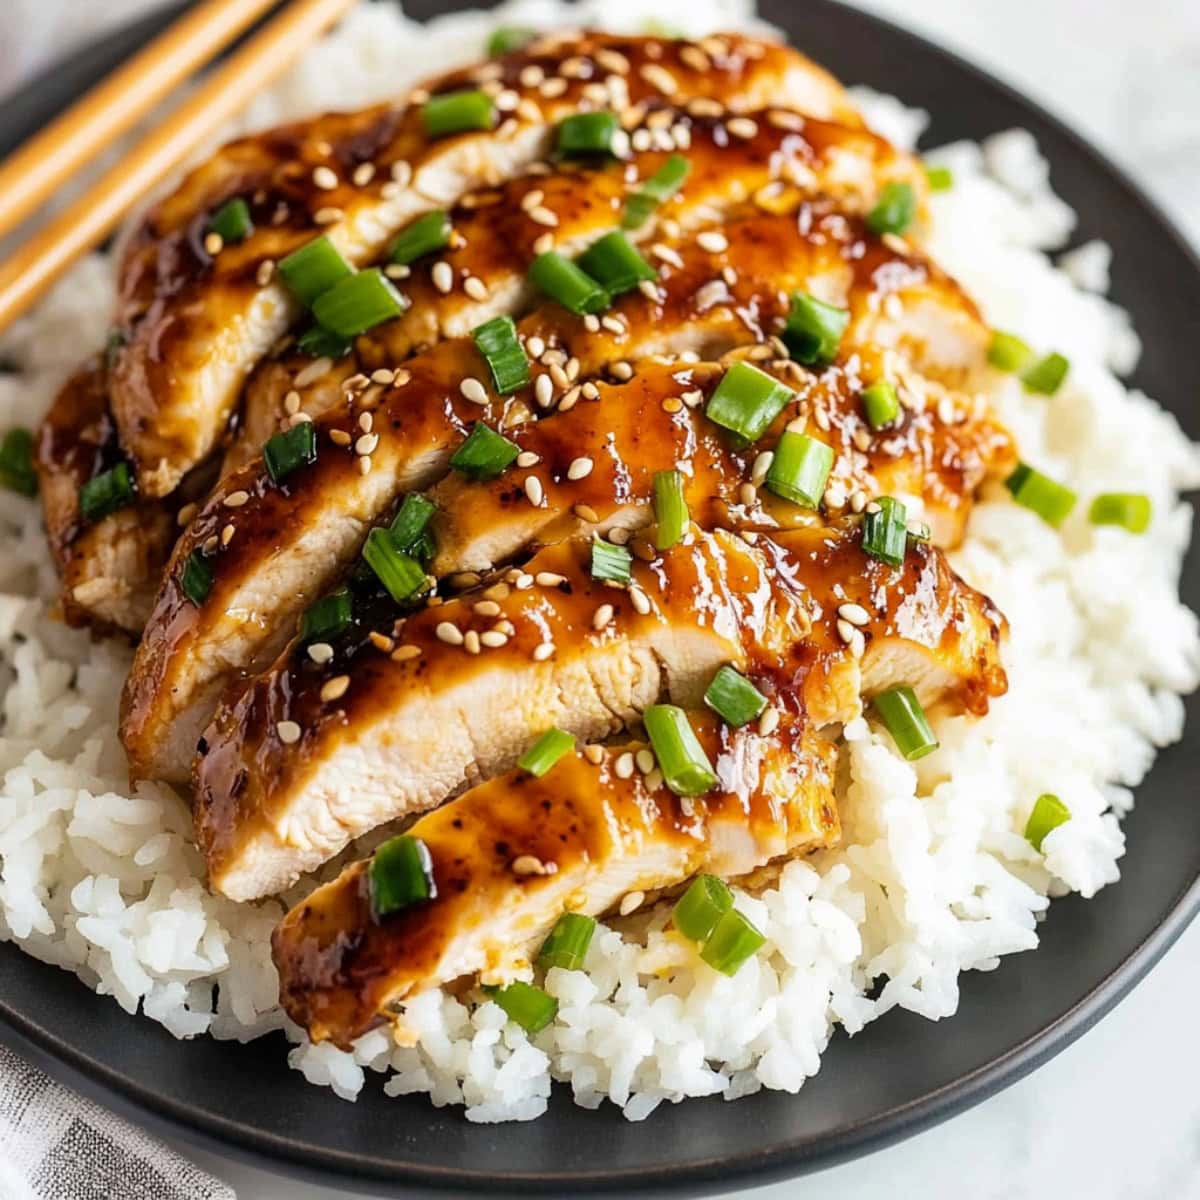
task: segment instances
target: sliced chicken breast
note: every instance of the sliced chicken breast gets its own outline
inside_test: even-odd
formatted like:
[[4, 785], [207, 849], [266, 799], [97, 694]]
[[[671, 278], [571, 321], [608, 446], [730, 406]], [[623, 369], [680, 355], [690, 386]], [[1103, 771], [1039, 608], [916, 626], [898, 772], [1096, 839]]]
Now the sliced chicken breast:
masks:
[[[486, 363], [470, 341], [444, 342], [402, 366], [344, 377], [347, 366], [328, 359], [309, 361], [294, 378], [293, 390], [277, 375], [271, 386], [301, 410], [285, 417], [289, 424], [307, 418], [306, 397], [315, 395], [324, 415], [317, 422], [318, 459], [281, 488], [270, 482], [259, 459], [227, 477], [178, 545], [126, 690], [122, 735], [135, 774], [178, 781], [185, 780], [195, 743], [224, 686], [270, 662], [290, 637], [296, 618], [354, 558], [371, 525], [387, 515], [406, 492], [427, 488], [445, 474], [451, 456], [475, 420], [512, 429], [533, 414], [568, 409], [595, 390], [586, 380], [601, 369], [626, 380], [635, 372], [629, 362], [660, 353], [708, 358], [770, 338], [787, 315], [791, 290], [819, 290], [867, 313], [884, 313], [896, 279], [908, 279], [920, 298], [940, 297], [947, 329], [960, 329], [982, 362], [983, 334], [972, 307], [950, 280], [905, 263], [905, 271], [881, 270], [896, 254], [875, 240], [864, 246], [861, 234], [836, 238], [821, 221], [802, 235], [795, 216], [764, 213], [756, 207], [721, 224], [718, 241], [686, 236], [658, 246], [659, 279], [654, 289], [623, 294], [604, 318], [580, 318], [549, 302], [519, 323], [526, 351], [536, 362], [534, 383], [508, 400], [494, 396]], [[212, 589], [197, 607], [180, 592], [180, 577], [191, 554], [202, 551], [215, 580]], [[369, 472], [363, 475], [355, 451], [369, 448]], [[343, 400], [335, 400], [331, 379], [342, 379]], [[846, 229], [840, 217], [829, 228]]]
[[62, 611], [67, 623], [138, 634], [150, 613], [175, 534], [174, 508], [163, 502], [139, 500], [94, 522], [86, 521], [80, 511], [79, 488], [121, 461], [115, 430], [108, 410], [107, 373], [100, 356], [87, 361], [61, 388], [39, 428], [35, 463], [50, 549], [62, 578]]
[[[784, 47], [742, 38], [727, 39], [728, 54], [714, 59], [691, 42], [580, 35], [534, 46], [494, 63], [441, 78], [400, 108], [384, 106], [358, 114], [328, 116], [242, 140], [208, 163], [149, 215], [131, 243], [122, 279], [120, 321], [131, 337], [115, 363], [112, 407], [144, 495], [163, 496], [217, 444], [247, 376], [298, 315], [298, 308], [272, 270], [278, 260], [319, 235], [326, 236], [353, 266], [371, 262], [404, 223], [435, 206], [453, 203], [467, 191], [518, 175], [550, 152], [555, 122], [578, 109], [615, 107], [632, 118], [642, 102], [702, 100], [726, 108], [816, 105], [813, 116], [846, 115], [838, 86], [806, 60]], [[421, 110], [428, 95], [481, 85], [495, 96], [496, 128], [440, 138], [427, 136]], [[234, 196], [246, 200], [254, 230], [229, 247], [205, 233], [210, 214]]]
[[[663, 696], [694, 708], [716, 669], [727, 661], [746, 665], [767, 695], [800, 704], [817, 727], [858, 715], [862, 681], [896, 669], [910, 678], [926, 702], [947, 696], [976, 712], [1004, 687], [997, 651], [1003, 622], [989, 602], [957, 579], [936, 550], [916, 546], [901, 569], [889, 567], [863, 554], [855, 522], [836, 530], [818, 526], [748, 543], [732, 534], [701, 534], [633, 567], [633, 586], [617, 589], [591, 577], [589, 541], [566, 542], [543, 551], [496, 590], [472, 593], [382, 624], [367, 610], [345, 643], [315, 657], [298, 646], [219, 711], [203, 737], [195, 774], [195, 818], [214, 888], [237, 900], [277, 891], [339, 851], [353, 838], [387, 821], [435, 806], [448, 796], [508, 768], [543, 729], [555, 724], [589, 741], [614, 733]], [[848, 642], [838, 633], [839, 606], [860, 604], [868, 620]]]
[[272, 938], [284, 1009], [315, 1040], [331, 1039], [344, 1047], [375, 1024], [394, 1016], [404, 999], [422, 990], [481, 973], [502, 980], [523, 972], [564, 910], [600, 916], [628, 895], [675, 887], [700, 870], [726, 877], [741, 876], [778, 858], [831, 845], [839, 834], [833, 794], [834, 745], [795, 719], [786, 719], [769, 735], [723, 725], [697, 713], [692, 722], [721, 782], [710, 794], [683, 802], [664, 786], [658, 773], [629, 772], [627, 756], [649, 749], [639, 744], [569, 753], [540, 779], [518, 769], [479, 786], [420, 820], [407, 831], [429, 849], [437, 896], [393, 915], [378, 917], [371, 911], [370, 862], [356, 862], [289, 912]]

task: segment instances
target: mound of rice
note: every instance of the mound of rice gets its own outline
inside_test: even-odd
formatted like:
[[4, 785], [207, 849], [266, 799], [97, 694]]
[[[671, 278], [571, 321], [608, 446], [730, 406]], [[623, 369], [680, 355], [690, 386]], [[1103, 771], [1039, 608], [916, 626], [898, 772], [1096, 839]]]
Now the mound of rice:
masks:
[[[1073, 486], [1082, 497], [1117, 488], [1150, 493], [1156, 516], [1145, 537], [1088, 526], [1084, 501], [1058, 533], [996, 491], [978, 506], [955, 566], [1002, 607], [1013, 627], [1005, 658], [1012, 688], [985, 720], [939, 720], [940, 753], [911, 766], [860, 718], [846, 730], [849, 785], [841, 801], [846, 836], [840, 849], [788, 865], [772, 889], [737, 901], [767, 935], [769, 945], [731, 981], [710, 970], [652, 914], [639, 941], [601, 927], [582, 972], [550, 971], [546, 985], [561, 1003], [557, 1021], [532, 1040], [490, 1002], [473, 1008], [442, 992], [425, 993], [408, 1010], [419, 1044], [399, 1049], [384, 1030], [362, 1037], [352, 1054], [309, 1044], [279, 1011], [267, 940], [281, 904], [238, 905], [207, 893], [184, 801], [161, 785], [130, 789], [114, 722], [129, 651], [64, 628], [50, 616], [56, 585], [34, 503], [0, 491], [0, 774], [0, 935], [182, 1037], [253, 1038], [281, 1027], [295, 1044], [289, 1060], [308, 1079], [352, 1100], [370, 1072], [384, 1073], [387, 1094], [428, 1093], [435, 1105], [460, 1104], [475, 1122], [534, 1118], [545, 1110], [553, 1079], [566, 1081], [585, 1107], [610, 1099], [635, 1121], [664, 1101], [718, 1093], [733, 1099], [763, 1087], [796, 1091], [817, 1068], [836, 1027], [853, 1034], [897, 1005], [936, 1020], [956, 1011], [959, 972], [994, 968], [1003, 955], [1034, 948], [1049, 898], [1073, 890], [1087, 897], [1116, 880], [1124, 842], [1119, 822], [1158, 748], [1181, 736], [1184, 694], [1200, 680], [1198, 622], [1177, 598], [1177, 578], [1191, 523], [1179, 490], [1200, 485], [1200, 454], [1164, 410], [1121, 384], [1139, 349], [1125, 315], [1105, 299], [1108, 248], [1095, 243], [1049, 259], [1069, 238], [1074, 216], [1048, 189], [1046, 166], [1028, 134], [1013, 132], [931, 154], [954, 169], [955, 187], [935, 197], [933, 255], [976, 296], [991, 323], [1070, 356], [1070, 377], [1053, 401], [1029, 396], [1010, 378], [991, 397], [1031, 462]], [[479, 14], [443, 19], [418, 34], [393, 5], [364, 6], [246, 114], [246, 126], [392, 95], [439, 64], [474, 57], [496, 18]], [[102, 343], [112, 286], [110, 262], [91, 257], [0, 345], [19, 373], [0, 376], [0, 427], [35, 423], [81, 347]], [[545, 27], [570, 21], [636, 28], [644, 6], [613, 0], [568, 8], [552, 0], [511, 4], [500, 19]], [[656, 5], [656, 16], [692, 31], [753, 24], [747, 6], [734, 0], [684, 0]], [[1074, 815], [1035, 853], [1021, 834], [1034, 799], [1045, 790], [1060, 794]], [[924, 119], [889, 98], [863, 94], [864, 112], [886, 135], [911, 146]]]

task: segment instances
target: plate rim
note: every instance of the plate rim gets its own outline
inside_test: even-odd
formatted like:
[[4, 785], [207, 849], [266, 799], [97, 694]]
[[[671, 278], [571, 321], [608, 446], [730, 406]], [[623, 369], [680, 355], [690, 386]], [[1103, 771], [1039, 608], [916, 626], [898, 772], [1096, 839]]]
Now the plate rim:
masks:
[[[539, 1172], [511, 1172], [499, 1191], [494, 1176], [460, 1166], [410, 1165], [401, 1179], [374, 1169], [355, 1154], [313, 1148], [209, 1113], [173, 1096], [154, 1092], [50, 1032], [0, 998], [0, 1041], [22, 1053], [54, 1078], [161, 1135], [174, 1136], [204, 1150], [269, 1171], [365, 1195], [407, 1195], [456, 1189], [498, 1195], [559, 1191], [711, 1194], [737, 1187], [758, 1186], [831, 1167], [898, 1143], [978, 1104], [1020, 1080], [1067, 1048], [1110, 1012], [1144, 978], [1200, 912], [1200, 864], [1192, 880], [1173, 896], [1162, 920], [1063, 1013], [988, 1062], [915, 1099], [832, 1129], [817, 1142], [785, 1142], [677, 1166], [619, 1168], [552, 1176]], [[840, 0], [815, 0], [817, 4], [939, 57], [1048, 126], [1084, 159], [1118, 185], [1129, 203], [1142, 209], [1167, 236], [1189, 269], [1200, 278], [1200, 253], [1165, 209], [1128, 171], [1056, 113], [964, 55], [888, 18]], [[53, 75], [68, 72], [107, 47], [161, 26], [164, 19], [187, 4], [174, 0], [81, 44], [3, 97], [6, 105], [45, 92]], [[1183, 737], [1197, 737], [1193, 727]]]

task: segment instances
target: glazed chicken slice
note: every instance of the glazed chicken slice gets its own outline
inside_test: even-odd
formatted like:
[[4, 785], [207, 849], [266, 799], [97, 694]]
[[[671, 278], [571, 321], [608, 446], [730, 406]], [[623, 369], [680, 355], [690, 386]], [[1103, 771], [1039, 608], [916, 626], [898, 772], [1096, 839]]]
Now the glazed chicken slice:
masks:
[[[634, 125], [646, 100], [701, 101], [732, 111], [778, 104], [817, 116], [854, 120], [838, 85], [789, 48], [735, 36], [722, 39], [724, 53], [713, 56], [691, 42], [584, 34], [540, 43], [473, 70], [456, 72], [433, 83], [403, 107], [383, 106], [359, 114], [327, 116], [244, 139], [221, 152], [150, 213], [130, 243], [122, 274], [118, 318], [130, 340], [117, 358], [112, 385], [113, 411], [143, 494], [162, 497], [216, 445], [251, 369], [300, 314], [273, 265], [321, 234], [355, 267], [373, 261], [399, 229], [420, 213], [455, 201], [466, 192], [520, 174], [551, 151], [556, 121], [577, 110], [615, 107]], [[493, 97], [491, 129], [439, 137], [427, 133], [424, 104], [427, 97], [482, 85]], [[228, 201], [241, 198], [248, 206], [251, 230], [228, 246], [207, 236], [208, 219]]]
[[[186, 778], [195, 743], [224, 685], [269, 663], [289, 638], [299, 615], [353, 559], [370, 526], [385, 516], [405, 493], [435, 484], [474, 421], [512, 428], [535, 412], [564, 410], [595, 389], [585, 380], [603, 367], [626, 379], [634, 373], [629, 361], [660, 353], [713, 357], [769, 338], [787, 314], [790, 290], [817, 291], [852, 308], [855, 345], [884, 323], [903, 328], [905, 301], [944, 314], [941, 344], [957, 338], [956, 357], [945, 370], [958, 373], [963, 362], [981, 362], [986, 342], [974, 308], [955, 285], [921, 260], [854, 231], [845, 218], [815, 220], [802, 235], [796, 216], [755, 211], [724, 223], [720, 243], [683, 239], [662, 246], [659, 279], [651, 295], [638, 289], [621, 296], [604, 318], [581, 319], [550, 302], [520, 321], [526, 351], [542, 366], [530, 388], [505, 401], [485, 386], [490, 370], [471, 342], [444, 342], [383, 376], [391, 383], [376, 383], [363, 373], [345, 379], [345, 367], [325, 358], [302, 368], [294, 402], [302, 407], [313, 388], [335, 406], [316, 422], [318, 457], [281, 490], [269, 480], [259, 459], [228, 476], [180, 540], [126, 690], [122, 736], [136, 774], [180, 781]], [[198, 606], [184, 595], [179, 584], [186, 563], [197, 550], [204, 555], [215, 584]], [[469, 380], [488, 401], [483, 406], [468, 399], [461, 388]], [[370, 447], [368, 473], [362, 474], [354, 450]], [[330, 401], [331, 376], [341, 379], [342, 401]], [[924, 336], [907, 348], [924, 363]]]
[[[419, 991], [480, 973], [502, 979], [525, 968], [565, 908], [598, 917], [628, 895], [675, 887], [700, 870], [736, 878], [779, 858], [832, 845], [839, 835], [833, 791], [834, 745], [789, 715], [770, 734], [736, 730], [696, 713], [693, 724], [720, 781], [712, 793], [682, 801], [661, 784], [661, 776], [628, 771], [628, 756], [648, 748], [637, 744], [567, 754], [541, 779], [517, 769], [489, 781], [422, 818], [407, 831], [429, 849], [437, 896], [390, 916], [373, 916], [368, 862], [356, 862], [293, 909], [273, 934], [283, 1008], [315, 1040], [331, 1039], [342, 1046], [395, 1013], [398, 1004]], [[529, 874], [516, 872], [531, 862], [539, 867]]]
[[138, 501], [91, 520], [81, 512], [80, 487], [115, 467], [122, 459], [107, 404], [107, 373], [101, 357], [89, 360], [62, 386], [40, 426], [35, 460], [49, 545], [62, 579], [62, 612], [68, 623], [137, 634], [149, 616], [176, 531], [173, 507], [162, 501]]
[[[196, 766], [194, 808], [198, 840], [207, 857], [212, 887], [235, 900], [277, 892], [374, 826], [438, 805], [444, 798], [508, 768], [544, 729], [554, 724], [588, 741], [618, 732], [665, 695], [685, 707], [696, 707], [715, 670], [726, 661], [744, 666], [769, 698], [793, 696], [816, 728], [852, 718], [880, 681], [902, 677], [927, 704], [943, 699], [978, 713], [1005, 685], [997, 655], [1003, 620], [987, 600], [961, 582], [932, 547], [914, 546], [899, 569], [865, 555], [856, 522], [836, 528], [817, 526], [747, 542], [732, 533], [700, 534], [646, 561], [634, 561], [629, 588], [614, 587], [591, 576], [592, 544], [585, 538], [546, 549], [503, 582], [395, 620], [364, 612], [345, 642], [315, 656], [299, 644], [219, 711], [204, 735]], [[860, 605], [858, 634], [839, 632], [839, 608]]]
[[[914, 518], [928, 524], [935, 544], [954, 547], [961, 539], [975, 492], [986, 479], [1007, 475], [1017, 464], [1012, 438], [977, 398], [951, 394], [910, 374], [900, 387], [908, 402], [886, 429], [873, 430], [863, 409], [861, 359], [811, 374], [790, 361], [757, 364], [795, 393], [763, 438], [744, 450], [734, 449], [726, 432], [704, 417], [704, 409], [726, 371], [719, 364], [643, 364], [635, 380], [626, 385], [601, 384], [567, 414], [518, 427], [509, 435], [522, 454], [521, 471], [479, 481], [453, 471], [427, 494], [436, 509], [431, 526], [437, 552], [430, 571], [439, 578], [459, 572], [486, 572], [532, 545], [545, 545], [587, 531], [602, 535], [639, 530], [653, 522], [654, 475], [682, 463], [684, 495], [690, 518], [701, 526], [766, 530], [812, 524], [814, 512], [772, 492], [765, 483], [774, 447], [785, 429], [800, 429], [832, 447], [836, 455], [823, 500], [827, 511], [860, 510], [874, 496], [889, 495], [904, 499]], [[530, 477], [541, 500], [535, 507], [527, 498]]]

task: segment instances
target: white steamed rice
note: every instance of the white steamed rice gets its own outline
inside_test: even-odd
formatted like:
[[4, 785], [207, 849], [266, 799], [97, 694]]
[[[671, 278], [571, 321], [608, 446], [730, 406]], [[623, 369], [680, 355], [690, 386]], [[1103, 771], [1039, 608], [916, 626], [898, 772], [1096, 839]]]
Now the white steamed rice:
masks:
[[[1191, 524], [1179, 490], [1200, 485], [1200, 454], [1165, 411], [1119, 382], [1139, 351], [1125, 314], [1105, 299], [1109, 250], [1097, 242], [1049, 259], [1069, 239], [1074, 214], [1049, 191], [1046, 165], [1028, 133], [1015, 131], [932, 155], [954, 168], [955, 188], [934, 198], [933, 255], [976, 296], [991, 323], [1070, 356], [1071, 375], [1053, 401], [1028, 396], [1010, 379], [991, 397], [1030, 461], [1088, 495], [1114, 489], [1149, 492], [1156, 516], [1145, 537], [1088, 526], [1082, 501], [1060, 534], [996, 491], [978, 506], [955, 566], [1005, 611], [1013, 627], [1005, 658], [1012, 689], [984, 720], [940, 720], [941, 752], [911, 767], [860, 719], [846, 730], [849, 787], [841, 801], [846, 836], [840, 849], [788, 865], [774, 888], [737, 901], [768, 936], [768, 947], [732, 980], [710, 971], [654, 917], [642, 945], [602, 926], [581, 972], [550, 971], [546, 986], [561, 1002], [556, 1023], [531, 1040], [491, 1002], [473, 1009], [441, 991], [424, 994], [408, 1010], [419, 1044], [399, 1049], [382, 1030], [363, 1037], [352, 1054], [309, 1044], [279, 1011], [268, 940], [281, 904], [238, 905], [207, 893], [184, 801], [161, 785], [130, 790], [114, 721], [129, 651], [64, 628], [50, 616], [57, 585], [34, 504], [0, 491], [0, 865], [0, 934], [177, 1035], [248, 1039], [282, 1028], [295, 1045], [288, 1060], [310, 1080], [352, 1100], [370, 1071], [384, 1074], [387, 1094], [428, 1093], [435, 1105], [464, 1104], [469, 1120], [531, 1119], [544, 1111], [553, 1079], [569, 1082], [577, 1102], [593, 1108], [608, 1097], [631, 1119], [643, 1119], [662, 1101], [719, 1093], [731, 1099], [765, 1087], [795, 1092], [812, 1073], [837, 1026], [851, 1035], [896, 1005], [935, 1019], [955, 1013], [960, 971], [994, 969], [1003, 955], [1034, 948], [1049, 898], [1074, 890], [1087, 897], [1116, 880], [1124, 842], [1119, 822], [1158, 748], [1181, 736], [1184, 694], [1200, 679], [1198, 622], [1177, 598], [1178, 575]], [[389, 5], [363, 6], [245, 115], [247, 128], [327, 107], [353, 107], [398, 91], [439, 65], [474, 57], [496, 16], [462, 15], [419, 29]], [[0, 427], [35, 423], [82, 347], [102, 342], [112, 291], [111, 263], [92, 256], [0, 344], [21, 373], [0, 376]], [[570, 8], [553, 0], [511, 4], [502, 19], [537, 25], [585, 22], [635, 29], [645, 9], [637, 0], [606, 0]], [[736, 0], [658, 0], [655, 16], [695, 32], [750, 23], [749, 6]], [[1020, 832], [1037, 794], [1057, 792], [1074, 814], [1035, 854]], [[864, 112], [884, 133], [911, 146], [924, 119], [890, 98], [862, 94]]]

